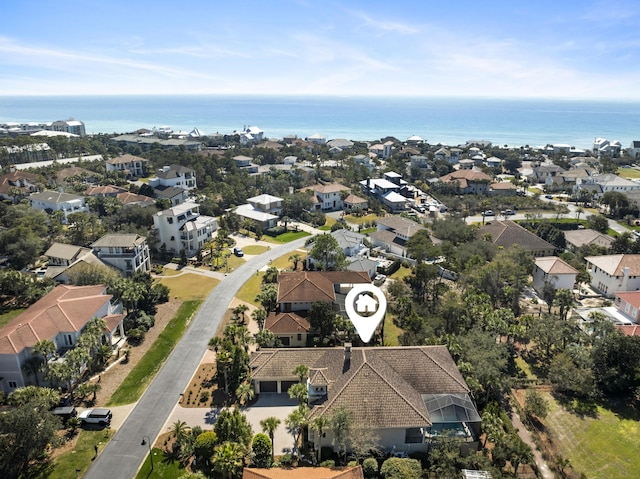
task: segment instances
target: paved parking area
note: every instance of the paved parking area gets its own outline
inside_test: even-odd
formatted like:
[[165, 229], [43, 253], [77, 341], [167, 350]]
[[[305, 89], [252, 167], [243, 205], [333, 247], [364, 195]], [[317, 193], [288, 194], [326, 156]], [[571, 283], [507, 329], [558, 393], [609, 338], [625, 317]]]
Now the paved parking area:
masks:
[[[275, 394], [263, 393], [251, 407], [241, 408], [241, 410], [247, 417], [252, 426], [254, 434], [261, 432], [260, 420], [272, 416], [279, 418], [281, 423], [274, 435], [274, 447], [276, 455], [281, 454], [284, 449], [291, 449], [293, 445], [293, 438], [285, 429], [284, 420], [298, 405], [297, 400], [292, 400], [285, 394]], [[166, 422], [163, 431], [167, 431], [175, 421], [185, 421], [190, 427], [199, 426], [205, 429], [212, 429], [216, 421], [221, 408], [185, 408], [177, 404]]]

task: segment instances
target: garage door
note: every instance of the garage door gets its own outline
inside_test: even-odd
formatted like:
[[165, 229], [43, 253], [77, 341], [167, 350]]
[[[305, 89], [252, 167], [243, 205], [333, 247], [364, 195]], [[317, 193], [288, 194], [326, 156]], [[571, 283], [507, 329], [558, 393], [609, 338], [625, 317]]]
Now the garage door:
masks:
[[277, 391], [277, 382], [275, 381], [261, 381], [260, 384], [260, 392], [263, 393], [276, 393]]
[[282, 381], [281, 384], [281, 392], [284, 394], [286, 394], [291, 386], [296, 384], [299, 382], [297, 381]]

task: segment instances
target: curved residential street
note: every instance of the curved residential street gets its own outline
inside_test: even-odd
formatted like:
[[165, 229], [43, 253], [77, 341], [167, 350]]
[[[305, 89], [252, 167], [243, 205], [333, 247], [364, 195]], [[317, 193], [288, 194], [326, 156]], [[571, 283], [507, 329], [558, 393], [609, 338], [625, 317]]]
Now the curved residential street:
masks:
[[149, 452], [148, 445], [140, 445], [144, 436], [148, 436], [153, 444], [156, 437], [162, 432], [166, 422], [195, 371], [207, 349], [209, 339], [214, 336], [229, 305], [239, 289], [258, 270], [273, 260], [304, 246], [307, 237], [276, 247], [251, 259], [225, 278], [212, 292], [203, 303], [188, 329], [155, 378], [111, 440], [100, 453], [84, 477], [90, 479], [134, 478], [136, 474]]

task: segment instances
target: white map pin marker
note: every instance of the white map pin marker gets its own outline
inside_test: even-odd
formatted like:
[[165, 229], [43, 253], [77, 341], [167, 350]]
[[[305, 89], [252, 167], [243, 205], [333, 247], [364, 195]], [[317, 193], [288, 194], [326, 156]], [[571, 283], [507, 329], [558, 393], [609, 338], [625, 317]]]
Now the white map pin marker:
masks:
[[353, 324], [363, 342], [369, 342], [376, 328], [385, 315], [387, 303], [384, 293], [377, 287], [371, 284], [357, 284], [350, 290], [345, 299], [345, 309], [349, 318]]

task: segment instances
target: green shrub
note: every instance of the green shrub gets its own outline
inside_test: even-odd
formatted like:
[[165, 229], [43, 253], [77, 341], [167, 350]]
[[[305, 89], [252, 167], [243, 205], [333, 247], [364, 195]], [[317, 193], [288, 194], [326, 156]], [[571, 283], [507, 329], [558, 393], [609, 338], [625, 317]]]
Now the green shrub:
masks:
[[327, 460], [320, 463], [320, 467], [330, 468], [334, 468], [335, 466], [335, 461], [333, 460]]
[[200, 462], [204, 460], [208, 460], [213, 454], [215, 448], [218, 443], [218, 439], [216, 434], [212, 431], [207, 431], [202, 433], [197, 436], [193, 447], [195, 456], [197, 461]]
[[383, 463], [380, 470], [380, 474], [383, 479], [420, 479], [422, 475], [422, 468], [418, 460], [405, 458], [391, 457]]
[[259, 433], [254, 436], [251, 447], [253, 454], [253, 462], [255, 467], [264, 468], [270, 467], [271, 459], [271, 439], [265, 434]]
[[362, 466], [363, 472], [365, 478], [377, 478], [379, 469], [378, 463], [376, 459], [372, 457], [364, 459]]

